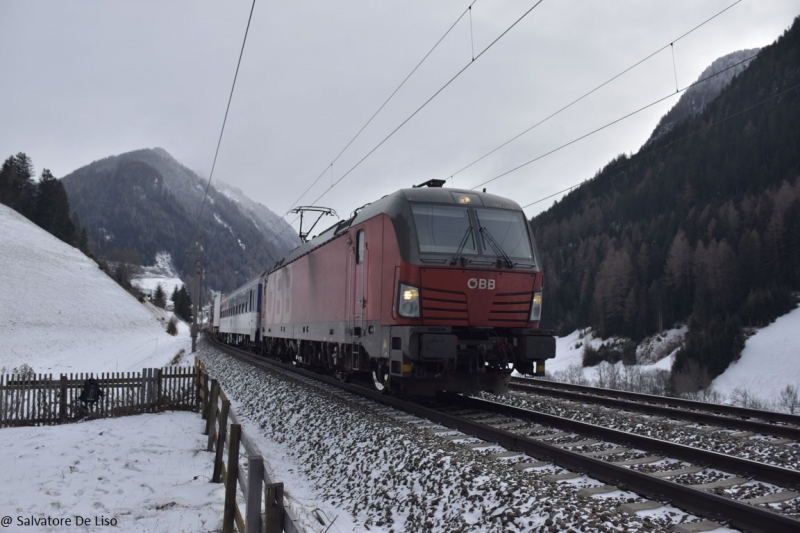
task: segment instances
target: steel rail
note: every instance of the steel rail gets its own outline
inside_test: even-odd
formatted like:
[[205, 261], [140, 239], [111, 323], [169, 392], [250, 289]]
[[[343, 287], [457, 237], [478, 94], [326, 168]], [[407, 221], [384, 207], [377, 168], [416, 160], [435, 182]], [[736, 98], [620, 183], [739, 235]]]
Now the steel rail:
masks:
[[[656, 501], [670, 504], [687, 511], [720, 522], [726, 522], [735, 527], [756, 533], [785, 532], [800, 532], [800, 521], [768, 510], [643, 473], [564, 449], [511, 432], [414, 404], [409, 410], [403, 403], [395, 407], [490, 442], [495, 442], [508, 449], [523, 452], [538, 459], [550, 461], [564, 468], [604, 481], [621, 489], [635, 492]], [[656, 451], [676, 451], [695, 462], [734, 465], [749, 471], [755, 468], [760, 479], [768, 478], [792, 486], [800, 480], [800, 472], [767, 465], [644, 437], [634, 436], [618, 431], [533, 412], [484, 400], [460, 396], [457, 401], [465, 406], [484, 409], [491, 403], [491, 410], [523, 418], [535, 415], [536, 421], [555, 426], [564, 421], [564, 427], [585, 429], [588, 425], [594, 434], [614, 435], [620, 442], [641, 447], [646, 444]], [[390, 398], [367, 391], [376, 401], [389, 405]], [[705, 461], [698, 461], [701, 456]]]
[[[382, 394], [359, 386], [341, 383], [333, 378], [302, 371], [357, 394], [378, 402], [463, 432], [489, 442], [494, 442], [510, 450], [519, 451], [541, 460], [547, 460], [569, 470], [582, 473], [610, 484], [704, 517], [755, 533], [800, 532], [800, 521], [771, 511], [646, 474], [567, 450], [521, 435]], [[637, 448], [649, 444], [653, 450], [680, 450], [680, 455], [708, 465], [733, 465], [725, 470], [737, 473], [757, 471], [760, 479], [791, 487], [800, 481], [800, 472], [785, 469], [674, 444], [593, 426], [594, 434], [612, 432], [624, 443], [637, 443]], [[464, 405], [486, 409], [485, 401], [459, 396], [459, 401]], [[488, 402], [501, 411], [525, 411], [509, 406]], [[547, 417], [551, 426], [556, 417], [534, 413], [541, 422]], [[565, 424], [575, 427], [590, 425], [564, 419]], [[708, 461], [698, 461], [699, 456]]]
[[[635, 492], [652, 500], [671, 505], [691, 513], [753, 533], [795, 533], [800, 530], [800, 521], [785, 515], [666, 480], [570, 451], [521, 435], [390, 396], [291, 365], [254, 357], [249, 353], [237, 350], [241, 354], [246, 354], [248, 363], [261, 368], [271, 365], [317, 380], [391, 407], [502, 446], [507, 449], [522, 452], [537, 459], [549, 461], [566, 469], [598, 479], [624, 490]], [[535, 417], [539, 420], [551, 420], [564, 423], [564, 427], [591, 426], [598, 434], [610, 431], [633, 440], [645, 439], [673, 446], [677, 445], [565, 419], [521, 409], [493, 402], [458, 396], [458, 402], [464, 405], [486, 409], [489, 403], [492, 410], [507, 413], [518, 412], [514, 416]], [[777, 472], [787, 470], [776, 467], [768, 467], [779, 480], [784, 477]], [[740, 464], [766, 465], [735, 458], [729, 458]], [[790, 480], [797, 480], [800, 472], [788, 471]], [[450, 400], [458, 395], [447, 395]], [[227, 352], [232, 347], [225, 346]]]
[[691, 411], [681, 408], [645, 403], [640, 403], [593, 393], [577, 392], [569, 390], [554, 388], [536, 383], [526, 383], [514, 382], [509, 386], [512, 390], [528, 392], [535, 392], [544, 395], [593, 404], [597, 404], [655, 415], [664, 415], [671, 418], [687, 420], [772, 435], [790, 438], [796, 440], [800, 440], [800, 427], [773, 424], [757, 420], [738, 418], [714, 414], [708, 411]]
[[526, 384], [553, 389], [560, 389], [586, 393], [595, 396], [614, 396], [647, 403], [658, 403], [686, 409], [723, 414], [746, 419], [757, 419], [769, 422], [789, 424], [800, 427], [800, 415], [761, 410], [727, 405], [688, 400], [679, 398], [624, 391], [616, 389], [609, 389], [564, 383], [548, 380], [512, 377], [512, 384]]
[[708, 467], [715, 468], [739, 475], [782, 486], [788, 488], [800, 488], [800, 471], [767, 464], [649, 437], [609, 428], [558, 416], [541, 413], [492, 401], [466, 397], [447, 395], [462, 405], [491, 411], [578, 433], [592, 436], [624, 445], [654, 452]]

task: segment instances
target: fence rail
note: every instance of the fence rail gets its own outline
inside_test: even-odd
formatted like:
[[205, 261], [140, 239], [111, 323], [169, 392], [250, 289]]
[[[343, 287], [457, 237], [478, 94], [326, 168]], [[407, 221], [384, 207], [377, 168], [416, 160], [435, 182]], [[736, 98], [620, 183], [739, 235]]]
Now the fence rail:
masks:
[[[50, 374], [0, 375], [0, 427], [50, 425], [72, 422], [82, 419], [92, 419], [171, 410], [196, 410], [199, 405], [197, 368], [191, 367], [166, 367], [161, 369], [146, 368], [140, 373], [125, 372], [105, 373], [78, 373], [54, 375]], [[81, 401], [80, 396], [88, 379], [96, 380], [103, 395], [93, 402]]]
[[[84, 373], [54, 376], [50, 374], [0, 375], [0, 427], [19, 426], [54, 425], [82, 420], [175, 410], [201, 410], [206, 423], [204, 434], [208, 436], [208, 451], [215, 452], [212, 482], [224, 483], [226, 491], [223, 519], [223, 533], [233, 532], [234, 527], [241, 533], [305, 533], [290, 510], [283, 505], [283, 483], [274, 483], [258, 448], [244, 432], [230, 402], [216, 380], [210, 380], [204, 364], [196, 358], [194, 367], [145, 368], [141, 373]], [[89, 379], [95, 380], [103, 394], [91, 403], [80, 398]], [[246, 502], [243, 514], [237, 499]], [[227, 449], [227, 463], [223, 460]]]
[[[208, 435], [208, 451], [216, 452], [211, 482], [224, 483], [226, 496], [223, 517], [223, 533], [232, 533], [235, 527], [241, 533], [263, 532], [268, 533], [305, 533], [290, 509], [283, 505], [284, 484], [274, 482], [258, 448], [241, 428], [240, 423], [227, 397], [216, 380], [210, 380], [206, 369], [202, 362], [196, 359], [197, 373], [199, 377], [198, 394], [201, 401], [203, 417], [207, 422], [204, 434]], [[244, 514], [237, 500], [245, 501]], [[224, 456], [227, 449], [227, 464]], [[242, 490], [237, 497], [237, 489]]]

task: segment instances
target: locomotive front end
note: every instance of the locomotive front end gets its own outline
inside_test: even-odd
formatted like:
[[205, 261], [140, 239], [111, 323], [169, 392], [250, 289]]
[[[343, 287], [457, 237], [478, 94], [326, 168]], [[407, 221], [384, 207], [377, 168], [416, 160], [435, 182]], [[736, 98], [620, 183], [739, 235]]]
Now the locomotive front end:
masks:
[[489, 194], [455, 190], [422, 188], [405, 190], [406, 205], [393, 218], [403, 259], [396, 273], [396, 298], [390, 335], [389, 374], [406, 388], [424, 392], [435, 390], [466, 391], [493, 390], [498, 393], [507, 390], [512, 368], [523, 374], [544, 375], [545, 360], [555, 356], [555, 340], [551, 331], [539, 329], [542, 307], [543, 277], [529, 226], [519, 206], [510, 200]]

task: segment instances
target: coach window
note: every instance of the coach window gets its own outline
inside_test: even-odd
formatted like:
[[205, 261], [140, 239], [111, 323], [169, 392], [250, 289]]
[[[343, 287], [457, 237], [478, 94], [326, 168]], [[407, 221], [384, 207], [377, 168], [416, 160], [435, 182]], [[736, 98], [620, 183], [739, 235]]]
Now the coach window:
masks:
[[359, 230], [357, 234], [357, 239], [356, 246], [357, 244], [356, 257], [356, 263], [358, 264], [362, 263], [364, 259], [365, 245], [365, 230]]

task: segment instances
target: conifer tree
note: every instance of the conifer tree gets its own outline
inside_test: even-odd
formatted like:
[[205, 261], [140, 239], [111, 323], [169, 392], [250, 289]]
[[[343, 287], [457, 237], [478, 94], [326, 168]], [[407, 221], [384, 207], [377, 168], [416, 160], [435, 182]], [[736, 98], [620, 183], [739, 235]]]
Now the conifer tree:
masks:
[[165, 297], [166, 299], [165, 293], [161, 284], [158, 284], [155, 291], [153, 298], [153, 304], [158, 307], [165, 308], [166, 304]]
[[33, 221], [42, 228], [67, 243], [72, 243], [74, 239], [76, 230], [70, 216], [70, 210], [68, 197], [61, 181], [55, 178], [48, 169], [43, 169], [39, 182], [36, 188], [35, 205], [33, 213]]
[[36, 187], [33, 181], [33, 164], [30, 158], [25, 154], [21, 152], [15, 156], [11, 156], [7, 158], [0, 169], [0, 202], [8, 206], [29, 218], [33, 215], [34, 195]]
[[186, 322], [192, 322], [192, 301], [184, 284], [174, 298], [174, 312], [178, 317]]

